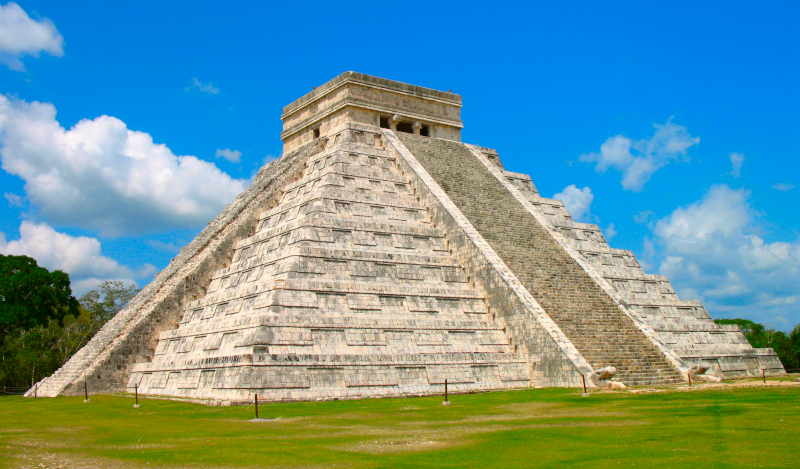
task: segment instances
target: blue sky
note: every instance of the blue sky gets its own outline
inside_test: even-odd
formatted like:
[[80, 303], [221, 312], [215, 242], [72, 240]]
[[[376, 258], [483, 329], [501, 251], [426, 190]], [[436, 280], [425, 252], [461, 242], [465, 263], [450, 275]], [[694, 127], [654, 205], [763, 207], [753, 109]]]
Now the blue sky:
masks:
[[618, 2], [424, 3], [411, 6], [395, 2], [271, 4], [220, 3], [20, 1], [16, 4], [0, 2], [0, 193], [0, 252], [30, 254], [46, 267], [67, 270], [79, 294], [104, 279], [129, 279], [143, 286], [244, 186], [263, 162], [280, 155], [281, 107], [344, 71], [352, 70], [460, 94], [463, 98], [464, 141], [498, 149], [507, 169], [530, 174], [543, 195], [561, 197], [581, 220], [600, 224], [613, 246], [633, 250], [649, 272], [667, 274], [683, 298], [702, 300], [713, 317], [745, 317], [785, 330], [800, 322], [800, 71], [800, 8], [796, 2]]

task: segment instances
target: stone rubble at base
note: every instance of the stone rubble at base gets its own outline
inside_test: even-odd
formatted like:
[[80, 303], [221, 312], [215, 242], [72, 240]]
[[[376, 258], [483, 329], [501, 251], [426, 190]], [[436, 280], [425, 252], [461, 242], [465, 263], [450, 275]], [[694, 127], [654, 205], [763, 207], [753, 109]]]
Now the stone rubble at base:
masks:
[[610, 248], [596, 225], [574, 222], [560, 201], [541, 197], [529, 175], [505, 171], [495, 150], [460, 143], [460, 96], [360, 74], [347, 72], [284, 108], [284, 156], [262, 168], [251, 187], [230, 204], [135, 299], [55, 374], [39, 383], [38, 396], [78, 395], [86, 382], [91, 393], [126, 391], [138, 386], [139, 394], [227, 404], [250, 401], [255, 393], [263, 400], [305, 400], [443, 394], [446, 379], [451, 393], [544, 386], [570, 386], [609, 387], [679, 383], [691, 376], [735, 377], [783, 374], [784, 370], [772, 349], [752, 349], [736, 326], [715, 325], [698, 301], [679, 300], [665, 277], [643, 273], [632, 252]]

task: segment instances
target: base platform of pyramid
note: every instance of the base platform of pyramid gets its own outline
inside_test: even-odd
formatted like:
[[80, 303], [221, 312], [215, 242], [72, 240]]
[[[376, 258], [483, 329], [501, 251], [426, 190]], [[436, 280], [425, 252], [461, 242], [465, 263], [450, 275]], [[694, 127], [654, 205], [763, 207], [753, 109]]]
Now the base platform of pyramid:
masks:
[[139, 390], [138, 394], [221, 403], [246, 402], [254, 397], [273, 401], [440, 394], [446, 382], [451, 393], [542, 386], [579, 386], [596, 371], [610, 366], [618, 370], [614, 379], [629, 386], [683, 383], [692, 367], [701, 366], [720, 378], [785, 373], [773, 349], [753, 349], [736, 326], [716, 325], [699, 302], [678, 299], [666, 277], [644, 274], [632, 252], [609, 247], [597, 226], [573, 221], [561, 201], [540, 197], [530, 176], [506, 171], [496, 151], [460, 142], [460, 96], [348, 71], [284, 108], [284, 156], [262, 168], [251, 187], [230, 204], [170, 264], [60, 370], [37, 385], [38, 397], [81, 394], [86, 384], [91, 393]]

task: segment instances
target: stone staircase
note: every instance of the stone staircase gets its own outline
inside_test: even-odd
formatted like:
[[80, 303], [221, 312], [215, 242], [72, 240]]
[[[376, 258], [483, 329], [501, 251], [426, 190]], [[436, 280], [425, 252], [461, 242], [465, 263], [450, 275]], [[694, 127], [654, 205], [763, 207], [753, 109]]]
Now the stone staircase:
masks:
[[[109, 326], [102, 329], [82, 348], [52, 375], [37, 383], [36, 392], [38, 396], [49, 397], [54, 397], [63, 393], [65, 387], [72, 383], [81, 372], [87, 368], [100, 353], [118, 334], [120, 329], [127, 321], [121, 315], [109, 321]], [[33, 396], [33, 387], [25, 394]], [[89, 392], [94, 391], [89, 388]]]
[[680, 374], [656, 347], [582, 268], [465, 146], [461, 143], [398, 133], [399, 138], [420, 162], [509, 267], [594, 368], [613, 366], [618, 370], [617, 378], [628, 385], [670, 384], [683, 381]]

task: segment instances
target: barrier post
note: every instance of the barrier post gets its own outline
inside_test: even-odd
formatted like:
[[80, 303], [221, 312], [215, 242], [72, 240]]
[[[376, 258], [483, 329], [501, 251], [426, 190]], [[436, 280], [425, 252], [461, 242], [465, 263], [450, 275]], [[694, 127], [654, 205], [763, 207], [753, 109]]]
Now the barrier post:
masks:
[[255, 394], [255, 416], [257, 420], [259, 418], [258, 409], [258, 394]]

